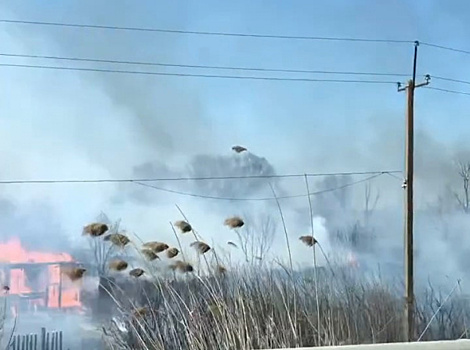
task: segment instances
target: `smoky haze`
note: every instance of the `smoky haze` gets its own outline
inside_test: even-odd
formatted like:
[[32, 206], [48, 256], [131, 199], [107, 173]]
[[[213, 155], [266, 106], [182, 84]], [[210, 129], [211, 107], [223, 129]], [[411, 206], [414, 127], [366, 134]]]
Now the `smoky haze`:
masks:
[[[2, 149], [0, 175], [4, 179], [73, 178], [146, 178], [272, 175], [290, 173], [384, 170], [400, 170], [403, 166], [403, 95], [397, 104], [368, 105], [368, 99], [361, 100], [370, 111], [334, 128], [324, 120], [344, 112], [352, 114], [347, 105], [353, 98], [345, 96], [337, 113], [329, 109], [338, 102], [331, 100], [309, 102], [305, 110], [300, 111], [295, 95], [291, 104], [278, 97], [288, 95], [290, 88], [246, 82], [219, 82], [162, 77], [12, 69], [4, 72], [10, 88], [0, 97], [0, 145]], [[226, 216], [250, 214], [257, 220], [266, 216], [274, 218], [276, 230], [270, 254], [287, 260], [286, 244], [276, 201], [236, 201], [203, 199], [196, 196], [264, 198], [273, 196], [267, 179], [207, 181], [157, 181], [148, 185], [197, 196], [180, 195], [130, 183], [110, 184], [2, 185], [1, 238], [19, 237], [29, 246], [47, 250], [71, 250], [88, 244], [80, 234], [83, 225], [94, 220], [101, 211], [116, 220], [121, 218], [124, 228], [136, 233], [144, 240], [164, 240], [177, 245], [169, 223], [182, 218], [174, 204], [179, 205], [194, 226], [209, 242], [225, 248], [227, 240], [236, 241], [236, 235], [222, 224]], [[403, 235], [403, 196], [401, 174], [385, 174], [370, 181], [370, 214], [365, 213], [366, 182], [347, 186], [368, 176], [329, 176], [309, 178], [311, 192], [343, 188], [312, 196], [314, 231], [327, 253], [339, 259], [353, 251], [362, 266], [388, 274], [401, 274]], [[465, 143], [434, 138], [425, 126], [419, 124], [416, 137], [416, 231], [417, 277], [423, 285], [430, 276], [433, 283], [453, 285], [456, 279], [468, 277], [466, 248], [470, 242], [466, 233], [470, 217], [459, 209], [453, 191], [462, 191], [462, 180], [458, 174], [457, 161], [470, 161], [468, 147]], [[219, 56], [223, 49], [212, 51], [215, 44], [234, 50], [240, 47], [251, 53], [257, 44], [246, 47], [237, 40], [224, 43], [210, 39], [203, 44], [187, 37], [140, 34], [125, 32], [64, 30], [42, 27], [0, 25], [0, 40], [9, 51], [20, 53], [192, 63], [193, 58]], [[281, 200], [296, 265], [310, 264], [310, 257], [297, 237], [310, 232], [309, 204], [306, 197]], [[124, 13], [135, 19], [141, 16], [151, 23], [142, 9], [117, 6], [111, 15], [99, 3], [90, 14], [88, 2], [74, 5], [78, 22], [103, 23], [100, 14], [106, 13], [106, 23], [124, 23]], [[276, 195], [306, 195], [304, 178], [274, 179]], [[229, 149], [236, 144], [247, 146], [248, 153], [235, 154]], [[323, 88], [304, 87], [311, 94], [304, 96], [307, 101]], [[382, 101], [391, 96], [373, 91], [375, 99]], [[6, 8], [13, 18], [19, 15], [15, 5]], [[187, 13], [183, 13], [179, 24], [184, 28]], [[84, 67], [108, 68], [94, 64], [80, 64]], [[188, 245], [192, 239], [184, 237], [183, 244]], [[272, 55], [279, 54], [283, 49], [273, 49]], [[152, 68], [133, 67], [138, 71]]]
[[[133, 178], [149, 179], [168, 178], [194, 178], [197, 180], [188, 180], [186, 184], [179, 184], [178, 187], [185, 187], [204, 195], [229, 198], [252, 197], [257, 194], [261, 193], [265, 193], [268, 188], [266, 178], [256, 178], [266, 176], [275, 176], [274, 166], [265, 159], [249, 152], [241, 154], [229, 155], [213, 155], [209, 154], [199, 155], [192, 157], [183, 169], [169, 169], [166, 165], [159, 162], [147, 163], [135, 166], [132, 173]], [[134, 195], [144, 199], [145, 194], [149, 195], [148, 189], [139, 188], [134, 190]], [[249, 177], [244, 179], [223, 179], [223, 177], [245, 177]], [[208, 181], [198, 179], [211, 177], [222, 178]]]

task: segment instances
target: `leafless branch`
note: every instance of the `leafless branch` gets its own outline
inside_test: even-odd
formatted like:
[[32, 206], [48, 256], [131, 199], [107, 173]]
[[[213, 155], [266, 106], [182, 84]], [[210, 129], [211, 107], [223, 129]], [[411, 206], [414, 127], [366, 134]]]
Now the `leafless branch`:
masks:
[[454, 191], [453, 190], [453, 194], [458, 203], [459, 207], [461, 207], [465, 213], [470, 213], [470, 194], [469, 190], [470, 180], [470, 162], [464, 162], [460, 161], [458, 164], [458, 173], [462, 180], [462, 188], [461, 193]]

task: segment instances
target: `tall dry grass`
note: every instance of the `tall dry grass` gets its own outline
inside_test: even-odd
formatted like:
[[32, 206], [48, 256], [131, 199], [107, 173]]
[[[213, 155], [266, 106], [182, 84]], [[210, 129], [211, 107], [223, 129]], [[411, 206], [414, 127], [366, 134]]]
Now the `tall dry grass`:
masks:
[[[183, 253], [185, 249], [178, 238], [182, 260], [177, 260], [168, 265], [169, 273], [164, 273], [147, 259], [141, 260], [146, 273], [143, 279], [126, 279], [110, 284], [108, 291], [116, 306], [116, 312], [113, 318], [103, 326], [104, 339], [109, 349], [189, 350], [222, 349], [262, 349], [393, 342], [402, 340], [403, 299], [400, 287], [393, 287], [379, 280], [368, 280], [361, 278], [349, 268], [341, 268], [328, 264], [327, 268], [317, 267], [315, 258], [312, 266], [300, 270], [293, 268], [291, 258], [286, 265], [253, 264], [230, 265], [219, 255], [215, 246], [210, 247], [182, 213], [196, 241], [188, 245], [196, 252], [198, 263], [194, 265], [188, 261]], [[416, 337], [422, 340], [455, 339], [466, 337], [470, 310], [468, 302], [458, 293], [445, 296], [431, 288], [417, 299], [416, 326]], [[314, 239], [308, 241], [305, 248], [314, 250], [319, 242]], [[169, 246], [165, 244], [165, 249], [153, 251], [165, 259]], [[142, 248], [135, 246], [136, 252]]]
[[[315, 295], [315, 284], [311, 274], [287, 277], [284, 271], [267, 268], [261, 269], [246, 268], [220, 275], [199, 277], [195, 275], [169, 280], [160, 279], [132, 286], [134, 297], [129, 298], [129, 292], [115, 291], [116, 301], [120, 306], [120, 322], [111, 322], [104, 327], [107, 343], [111, 349], [263, 349], [305, 346], [392, 342], [401, 340], [402, 301], [396, 290], [387, 287], [377, 282], [362, 282], [350, 277], [345, 273], [335, 280], [331, 280], [331, 274], [323, 271], [321, 279], [317, 285], [319, 295]], [[422, 340], [465, 338], [469, 311], [468, 302], [457, 296], [444, 303], [445, 296], [431, 290], [418, 301], [417, 319], [417, 333], [421, 334], [430, 321], [434, 317]], [[294, 298], [298, 305], [294, 324]], [[294, 279], [296, 295], [292, 294], [293, 289], [291, 284]]]

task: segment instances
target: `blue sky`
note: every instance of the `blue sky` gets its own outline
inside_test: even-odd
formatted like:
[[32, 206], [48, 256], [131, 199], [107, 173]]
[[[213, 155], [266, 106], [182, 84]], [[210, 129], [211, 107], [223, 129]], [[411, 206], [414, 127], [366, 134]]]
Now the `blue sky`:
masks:
[[[2, 178], [65, 178], [130, 177], [133, 167], [152, 160], [183, 167], [188, 157], [199, 153], [230, 154], [231, 145], [242, 144], [274, 164], [279, 172], [290, 173], [398, 169], [403, 166], [403, 145], [405, 93], [397, 93], [395, 85], [341, 84], [134, 76], [18, 69], [2, 67], [0, 71], [6, 87], [0, 97], [0, 145], [5, 151], [0, 159]], [[191, 30], [305, 36], [350, 37], [378, 39], [417, 40], [469, 50], [470, 22], [470, 4], [466, 1], [261, 1], [105, 1], [75, 0], [28, 1], [3, 0], [0, 6], [2, 18], [10, 19]], [[1, 52], [206, 65], [338, 71], [361, 71], [385, 73], [411, 73], [413, 46], [408, 44], [388, 44], [260, 39], [78, 29], [0, 23]], [[445, 168], [458, 151], [466, 151], [470, 97], [419, 88], [416, 95], [417, 154], [418, 176], [429, 189], [441, 184], [450, 171]], [[146, 228], [154, 218], [145, 217], [153, 208], [114, 208], [108, 202], [115, 188], [105, 185], [86, 187], [17, 187], [4, 190], [4, 194], [21, 202], [47, 199], [69, 232], [103, 208], [117, 217], [122, 216], [138, 228]], [[420, 46], [418, 76], [427, 74], [470, 81], [470, 55]], [[179, 68], [159, 68], [155, 71], [209, 74], [246, 74], [228, 71], [194, 70]], [[2, 57], [0, 63], [80, 65], [76, 64]], [[433, 80], [430, 86], [470, 92], [470, 86]], [[273, 76], [356, 79], [342, 76], [269, 73], [257, 75]], [[392, 200], [401, 205], [400, 184], [390, 189]], [[383, 79], [406, 82], [406, 78]], [[93, 64], [101, 69], [111, 67]], [[129, 69], [125, 65], [112, 68]], [[145, 71], [152, 68], [134, 67]]]
[[[399, 39], [426, 41], [461, 48], [466, 48], [469, 26], [465, 20], [470, 5], [464, 1], [394, 1], [387, 4], [375, 1], [297, 1], [293, 2], [253, 1], [222, 2], [218, 1], [177, 1], [173, 2], [151, 1], [117, 1], [112, 4], [89, 1], [23, 1], [5, 1], [3, 6], [11, 10], [14, 17], [35, 20], [106, 24], [230, 32]], [[410, 73], [412, 47], [405, 45], [309, 42], [282, 40], [209, 37], [186, 35], [104, 32], [58, 28], [21, 27], [26, 30], [44, 31], [53, 38], [102, 35], [101, 48], [92, 52], [85, 42], [67, 52], [78, 56], [117, 57], [105, 52], [122, 39], [128, 42], [125, 52], [120, 52], [123, 58], [186, 63], [283, 68], [392, 72]], [[177, 85], [184, 84], [197, 90], [206, 115], [217, 125], [223, 125], [236, 116], [256, 130], [267, 127], [276, 132], [298, 135], [314, 129], [331, 132], [332, 127], [343, 131], [366, 123], [377, 114], [385, 114], [382, 118], [398, 118], [404, 107], [404, 95], [395, 93], [393, 86], [366, 86], [302, 83], [237, 81], [171, 78]], [[417, 124], [448, 140], [460, 135], [466, 124], [464, 107], [469, 98], [428, 91], [420, 91], [417, 100]], [[420, 51], [419, 72], [465, 79], [466, 67], [470, 56], [423, 47]], [[303, 123], [307, 128], [292, 127], [292, 118], [298, 124]], [[449, 112], [453, 115], [451, 128], [446, 122]], [[434, 81], [432, 86], [449, 87], [441, 82]], [[465, 90], [465, 85], [451, 85], [457, 90]]]
[[[375, 1], [297, 1], [293, 2], [253, 1], [222, 2], [218, 1], [177, 1], [173, 2], [151, 1], [121, 1], [97, 4], [92, 1], [26, 1], [22, 2], [6, 1], [5, 6], [18, 18], [68, 22], [106, 24], [231, 32], [350, 37], [419, 40], [462, 48], [466, 48], [469, 26], [464, 20], [470, 7], [465, 1], [396, 1], [386, 4]], [[412, 46], [403, 45], [314, 42], [262, 39], [228, 38], [116, 32], [100, 32], [102, 48], [91, 52], [85, 43], [68, 50], [71, 55], [117, 57], [105, 52], [122, 39], [128, 41], [127, 52], [120, 52], [123, 58], [201, 64], [310, 69], [392, 72], [410, 73]], [[404, 94], [396, 94], [393, 86], [375, 86], [333, 85], [309, 83], [243, 82], [238, 81], [170, 78], [177, 84], [184, 84], [194, 87], [201, 96], [206, 113], [220, 125], [239, 114], [243, 123], [255, 124], [254, 129], [269, 127], [277, 132], [289, 131], [294, 134], [310, 129], [331, 130], [331, 126], [348, 130], [354, 125], [367, 123], [374, 113], [392, 114], [397, 117], [403, 109]], [[418, 94], [417, 123], [448, 140], [466, 127], [462, 104], [468, 103], [468, 98], [427, 91]], [[423, 47], [420, 51], [419, 72], [465, 79], [465, 66], [470, 56]], [[96, 31], [56, 28], [22, 27], [26, 30], [44, 31], [54, 38], [71, 35], [96, 35]], [[447, 118], [445, 111], [452, 112], [454, 133], [442, 127]], [[308, 128], [291, 128], [291, 118]], [[464, 90], [465, 86], [456, 85], [455, 90]], [[433, 86], [444, 86], [441, 82], [434, 81]], [[277, 101], [275, 109], [271, 101]]]

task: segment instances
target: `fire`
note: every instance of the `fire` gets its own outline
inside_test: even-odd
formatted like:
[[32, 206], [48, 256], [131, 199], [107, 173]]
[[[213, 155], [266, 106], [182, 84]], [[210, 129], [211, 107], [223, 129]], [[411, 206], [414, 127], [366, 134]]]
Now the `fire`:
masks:
[[23, 300], [27, 300], [28, 304], [36, 309], [37, 307], [60, 308], [72, 308], [81, 306], [80, 295], [80, 289], [75, 285], [62, 276], [60, 264], [67, 263], [73, 263], [74, 261], [70, 255], [65, 253], [52, 253], [28, 251], [22, 246], [20, 240], [16, 239], [12, 239], [6, 243], [0, 243], [0, 281], [10, 289], [6, 292], [11, 296], [18, 297], [18, 301]]

